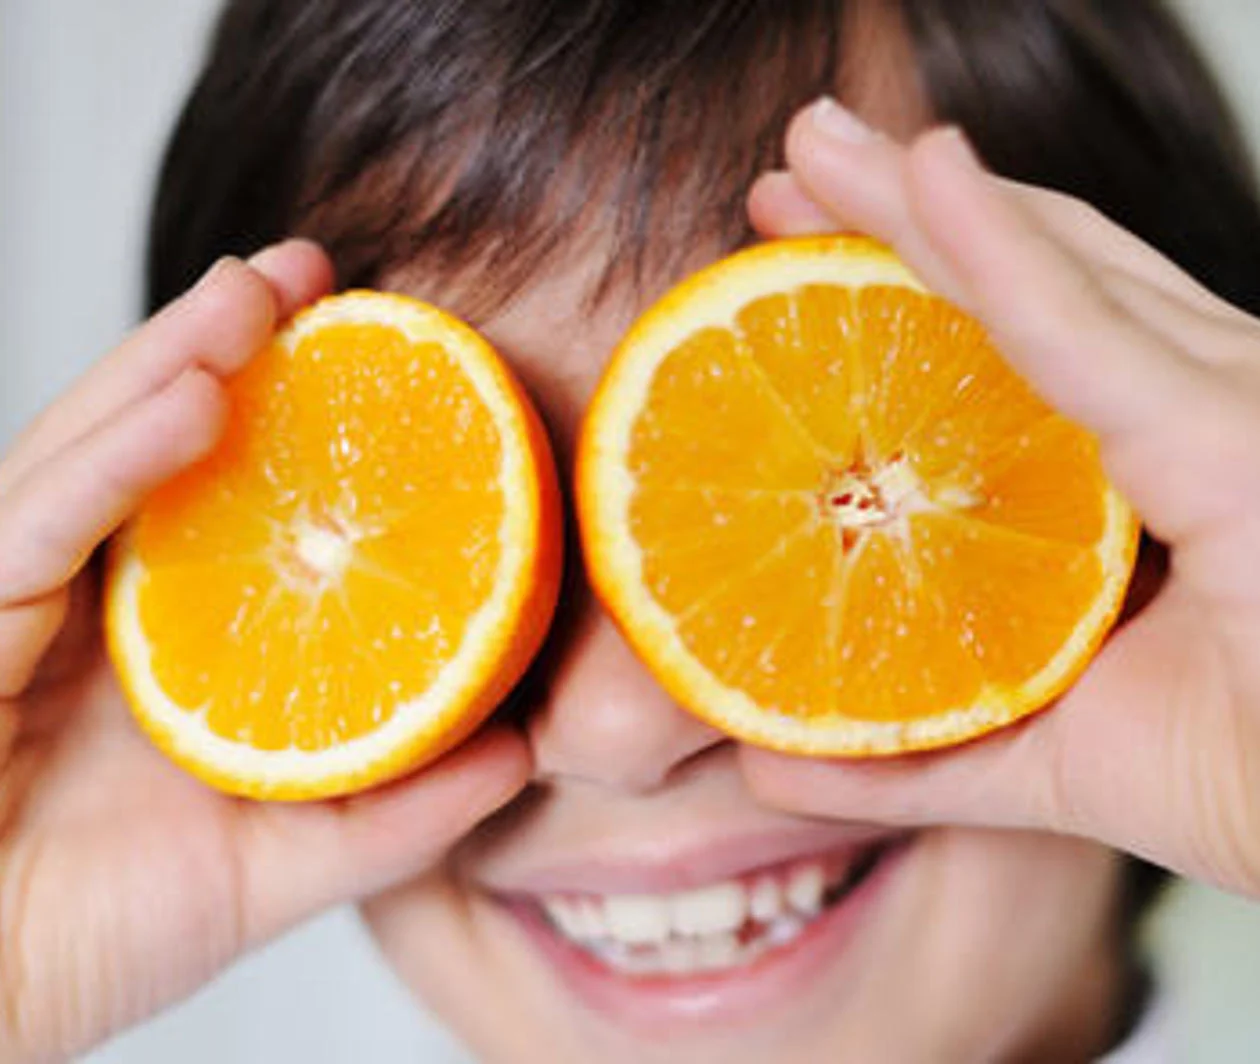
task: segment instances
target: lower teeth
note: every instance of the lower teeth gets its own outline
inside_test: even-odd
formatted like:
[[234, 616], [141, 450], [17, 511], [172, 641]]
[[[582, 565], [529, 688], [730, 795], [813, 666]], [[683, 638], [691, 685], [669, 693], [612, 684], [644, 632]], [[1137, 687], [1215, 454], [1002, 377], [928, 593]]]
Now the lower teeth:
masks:
[[749, 964], [771, 951], [783, 947], [795, 940], [813, 920], [785, 914], [764, 925], [746, 942], [734, 933], [716, 934], [694, 937], [674, 937], [657, 946], [630, 946], [620, 942], [606, 941], [581, 944], [583, 948], [609, 967], [624, 974], [639, 975], [686, 974], [735, 968]]

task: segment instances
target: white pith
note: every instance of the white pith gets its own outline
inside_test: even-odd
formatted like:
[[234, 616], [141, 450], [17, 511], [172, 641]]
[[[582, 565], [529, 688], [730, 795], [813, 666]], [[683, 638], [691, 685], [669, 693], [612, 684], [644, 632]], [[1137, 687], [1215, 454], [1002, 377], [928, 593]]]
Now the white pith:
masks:
[[353, 536], [310, 524], [297, 526], [293, 531], [294, 550], [297, 560], [319, 580], [331, 584], [339, 579], [353, 555]]

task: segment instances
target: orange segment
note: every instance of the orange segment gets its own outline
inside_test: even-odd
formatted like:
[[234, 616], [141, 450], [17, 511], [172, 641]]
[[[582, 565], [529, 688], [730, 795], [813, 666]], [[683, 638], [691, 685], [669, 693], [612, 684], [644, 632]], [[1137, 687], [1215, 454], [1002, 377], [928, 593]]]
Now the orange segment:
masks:
[[[705, 328], [679, 346], [652, 383], [652, 398], [634, 428], [635, 444], [628, 459], [637, 476], [646, 482], [661, 481], [673, 486], [705, 486], [756, 490], [766, 483], [807, 488], [816, 480], [820, 461], [813, 441], [742, 351], [734, 333], [727, 329]], [[723, 426], [723, 432], [696, 432], [695, 417], [699, 412], [705, 422]], [[765, 447], [748, 448], [746, 440], [763, 440]]]
[[950, 616], [953, 630], [981, 669], [987, 684], [1018, 690], [1033, 682], [1063, 648], [1065, 634], [1074, 633], [1081, 620], [1089, 617], [1104, 577], [1096, 551], [1071, 544], [1006, 532], [948, 514], [917, 516], [912, 535], [921, 570]]
[[558, 590], [560, 522], [553, 466], [536, 417], [501, 361], [474, 332], [448, 316], [406, 297], [358, 292], [331, 298], [300, 314], [229, 386], [233, 416], [213, 456], [154, 494], [123, 537], [111, 570], [107, 615], [111, 649], [139, 720], [161, 747], [192, 772], [227, 791], [260, 797], [309, 798], [345, 793], [391, 778], [444, 751], [481, 721], [518, 678], [543, 638]]
[[824, 627], [819, 624], [821, 600], [817, 589], [827, 588], [832, 574], [832, 552], [827, 531], [805, 525], [786, 535], [745, 569], [728, 570], [728, 580], [678, 618], [678, 634], [685, 648], [709, 666], [721, 684], [740, 690], [769, 711], [788, 714], [825, 698], [827, 648]]
[[637, 651], [683, 705], [736, 737], [790, 751], [829, 754], [885, 754], [961, 741], [1034, 711], [1062, 691], [1090, 658], [1119, 610], [1134, 560], [1138, 523], [1104, 476], [1095, 439], [1048, 408], [1002, 361], [979, 324], [924, 288], [888, 250], [863, 238], [829, 237], [762, 245], [718, 263], [680, 285], [638, 321], [614, 356], [585, 423], [579, 449], [578, 504], [587, 559], [596, 587]]
[[826, 711], [851, 720], [895, 724], [940, 704], [968, 704], [980, 694], [985, 678], [978, 664], [968, 652], [957, 614], [947, 606], [924, 572], [931, 557], [904, 541], [885, 536], [869, 536], [851, 556], [842, 556], [841, 568], [845, 575], [844, 590], [832, 631], [834, 635], [830, 699]]
[[793, 295], [778, 293], [752, 301], [738, 311], [736, 320], [742, 355], [765, 376], [767, 382], [797, 423], [831, 461], [844, 462], [854, 457], [859, 427], [854, 419], [828, 417], [828, 411], [849, 407], [858, 383], [852, 374], [852, 294], [841, 287], [809, 285]]
[[[985, 489], [979, 502], [967, 512], [970, 517], [1034, 536], [1075, 543], [1085, 547], [1095, 544], [1104, 533], [1108, 518], [1106, 486], [1099, 459], [1097, 441], [1061, 418], [1049, 418], [1016, 435], [1004, 452], [995, 455], [982, 471]], [[1055, 475], [1066, 465], [1072, 467], [1076, 475], [1066, 479]]]
[[644, 556], [643, 577], [652, 594], [674, 614], [693, 610], [705, 595], [730, 580], [732, 558], [760, 560], [807, 521], [811, 512], [808, 504], [801, 496], [701, 488], [675, 490], [659, 489], [649, 496], [639, 495], [632, 504], [631, 524], [639, 541], [651, 546]]

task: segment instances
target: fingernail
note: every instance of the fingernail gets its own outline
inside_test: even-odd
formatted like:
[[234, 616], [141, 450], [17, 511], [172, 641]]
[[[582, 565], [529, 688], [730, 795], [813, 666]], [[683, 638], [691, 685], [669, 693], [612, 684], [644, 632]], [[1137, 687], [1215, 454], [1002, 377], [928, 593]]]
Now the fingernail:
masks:
[[982, 166], [979, 157], [969, 139], [959, 126], [947, 126], [938, 134], [939, 149], [947, 158], [960, 167], [978, 169]]
[[877, 137], [877, 133], [852, 112], [845, 108], [829, 95], [819, 98], [811, 107], [811, 117], [814, 127], [824, 136], [845, 144], [857, 145], [869, 142]]
[[226, 270], [231, 268], [235, 264], [239, 264], [240, 260], [236, 256], [225, 255], [217, 259], [207, 271], [203, 274], [194, 287], [201, 288], [210, 283]]

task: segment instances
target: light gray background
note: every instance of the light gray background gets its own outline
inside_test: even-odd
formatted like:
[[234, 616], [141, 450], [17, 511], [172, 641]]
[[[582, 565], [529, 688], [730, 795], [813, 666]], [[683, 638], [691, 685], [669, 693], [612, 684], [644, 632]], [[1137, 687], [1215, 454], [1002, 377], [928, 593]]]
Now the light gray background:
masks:
[[[138, 304], [141, 237], [156, 154], [194, 67], [216, 0], [0, 0], [0, 445], [128, 327]], [[309, 1064], [361, 1061], [463, 1061], [458, 1049], [418, 1011], [378, 960], [354, 916], [345, 910], [327, 916], [248, 960], [184, 1005], [90, 1056], [91, 1064], [215, 1064], [227, 1060], [247, 1064], [301, 1059]], [[1260, 1061], [1260, 908], [1202, 889], [1181, 888], [1161, 912], [1151, 934], [1163, 972], [1180, 1000], [1187, 1061], [1228, 1064]], [[1260, 3], [1253, 0], [1183, 0], [1181, 5], [1206, 43], [1251, 131], [1253, 143], [1260, 144]]]

